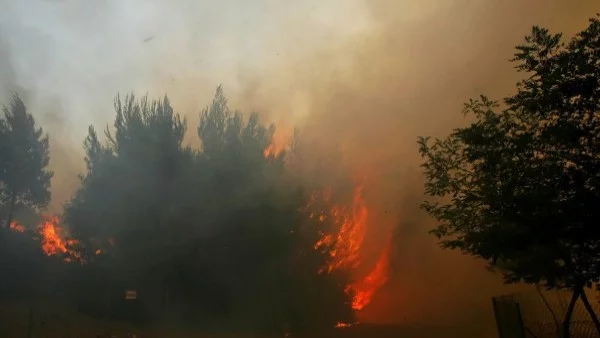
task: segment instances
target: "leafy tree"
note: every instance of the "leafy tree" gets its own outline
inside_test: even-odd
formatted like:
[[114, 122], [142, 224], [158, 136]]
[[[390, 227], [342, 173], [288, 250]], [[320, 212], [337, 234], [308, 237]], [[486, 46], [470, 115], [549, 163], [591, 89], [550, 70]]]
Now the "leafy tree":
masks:
[[504, 99], [504, 107], [485, 97], [467, 102], [464, 111], [475, 118], [469, 127], [455, 129], [447, 138], [430, 142], [428, 138], [419, 138], [419, 150], [425, 160], [423, 167], [427, 181], [425, 187], [427, 195], [440, 198], [437, 202], [427, 201], [421, 207], [441, 223], [431, 232], [441, 239], [441, 247], [456, 249], [486, 260], [494, 267], [500, 268], [507, 282], [540, 283], [551, 289], [569, 289], [573, 293], [563, 325], [563, 337], [568, 337], [570, 320], [576, 301], [581, 298], [600, 334], [600, 325], [583, 289], [600, 281], [600, 230], [598, 226], [600, 195], [600, 116], [600, 20], [592, 18], [588, 27], [566, 44], [561, 41], [561, 34], [552, 35], [547, 29], [534, 27], [523, 45], [518, 46], [513, 62], [527, 76], [517, 84], [517, 93]]
[[44, 207], [48, 204], [50, 197], [49, 187], [53, 173], [47, 169], [50, 157], [49, 152], [49, 140], [48, 135], [43, 133], [43, 129], [36, 126], [33, 116], [27, 112], [25, 104], [16, 94], [12, 99], [10, 107], [3, 106], [4, 116], [0, 123], [0, 154], [2, 158], [0, 162], [0, 200], [4, 214], [4, 226], [8, 227], [13, 218], [16, 211], [25, 207], [36, 210]]

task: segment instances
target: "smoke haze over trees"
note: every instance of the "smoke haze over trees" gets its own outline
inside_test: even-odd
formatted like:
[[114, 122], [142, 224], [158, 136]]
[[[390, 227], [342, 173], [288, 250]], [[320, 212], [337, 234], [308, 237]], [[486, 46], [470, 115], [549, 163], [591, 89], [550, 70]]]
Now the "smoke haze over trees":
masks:
[[[116, 212], [131, 218], [134, 212], [108, 198], [154, 175], [166, 178], [182, 171], [184, 178], [145, 187], [139, 198], [125, 201], [162, 218], [149, 225], [141, 223], [145, 213], [135, 223], [150, 233], [174, 223], [176, 228], [195, 229], [181, 220], [177, 213], [212, 215], [203, 222], [212, 229], [256, 210], [241, 210], [229, 220], [215, 219], [222, 210], [210, 208], [221, 203], [199, 189], [212, 189], [206, 181], [219, 167], [227, 173], [212, 185], [222, 187], [239, 183], [254, 191], [261, 177], [242, 177], [234, 163], [248, 165], [254, 157], [237, 159], [232, 146], [218, 160], [199, 155], [201, 146], [199, 109], [207, 104], [219, 83], [225, 83], [231, 107], [260, 114], [260, 121], [275, 122], [275, 137], [289, 138], [296, 126], [302, 131], [297, 152], [287, 152], [281, 161], [262, 159], [252, 164], [280, 178], [261, 182], [286, 198], [277, 198], [277, 208], [284, 209], [328, 184], [341, 200], [353, 199], [348, 177], [364, 177], [364, 194], [369, 211], [369, 228], [360, 258], [369, 266], [378, 259], [380, 250], [393, 234], [388, 283], [377, 294], [370, 306], [358, 313], [360, 320], [378, 322], [431, 322], [450, 325], [467, 322], [472, 326], [495, 330], [489, 300], [491, 295], [507, 292], [498, 277], [485, 271], [482, 263], [456, 253], [439, 250], [426, 231], [434, 225], [417, 207], [424, 188], [413, 140], [419, 135], [446, 135], [449, 128], [461, 124], [455, 113], [465, 99], [484, 92], [495, 98], [508, 95], [518, 77], [508, 62], [514, 47], [534, 23], [570, 35], [584, 28], [587, 19], [600, 10], [596, 0], [569, 1], [555, 0], [471, 2], [462, 0], [389, 1], [342, 0], [289, 2], [255, 1], [202, 2], [190, 0], [176, 2], [120, 1], [112, 0], [90, 3], [36, 0], [4, 0], [5, 10], [0, 12], [0, 103], [10, 104], [11, 95], [17, 91], [44, 131], [50, 134], [52, 197], [47, 211], [52, 214], [62, 213], [65, 201], [72, 210], [73, 235], [82, 240], [72, 250], [86, 248], [87, 267], [101, 263], [91, 248], [110, 249], [110, 233], [100, 234], [98, 228], [116, 228], [127, 221], [113, 218]], [[162, 159], [142, 145], [157, 141], [145, 133], [146, 128], [168, 130], [142, 118], [134, 140], [118, 139], [112, 102], [115, 93], [149, 93], [147, 105], [167, 94], [186, 127], [183, 138], [177, 146], [174, 120], [171, 141], [160, 146], [170, 150], [180, 165], [163, 169]], [[169, 281], [170, 275], [154, 282], [157, 294], [176, 300], [186, 289]], [[83, 228], [84, 198], [94, 198], [106, 212], [96, 216], [110, 224], [90, 219]], [[117, 155], [132, 145], [128, 142], [141, 143], [144, 150], [132, 157], [151, 164], [140, 169]], [[230, 198], [239, 205], [249, 200], [253, 209], [272, 192], [255, 195], [236, 191]], [[16, 216], [26, 225], [41, 224], [40, 216], [22, 213]], [[148, 263], [134, 254], [146, 254], [143, 245], [127, 253], [128, 257]], [[98, 173], [86, 169], [85, 156], [94, 160]], [[173, 209], [151, 207], [172, 199]], [[175, 231], [174, 241], [185, 241], [185, 235]], [[179, 210], [197, 202], [199, 210]], [[142, 105], [143, 97], [137, 95], [132, 102]], [[201, 309], [176, 310], [182, 312], [201, 313]], [[103, 132], [108, 123], [112, 141]], [[198, 237], [213, 236], [214, 232], [201, 232]], [[290, 173], [301, 171], [301, 176], [290, 179]], [[250, 115], [243, 114], [243, 131]], [[290, 169], [279, 172], [282, 161]], [[129, 100], [121, 97], [124, 112]], [[86, 153], [80, 142], [87, 137]], [[103, 186], [110, 177], [117, 182]], [[189, 257], [195, 253], [185, 252], [177, 254]], [[32, 256], [40, 246], [31, 246]], [[183, 194], [171, 193], [181, 187]], [[292, 180], [289, 186], [279, 181]], [[170, 256], [162, 264], [169, 266]], [[109, 264], [101, 268], [117, 269]], [[83, 191], [89, 187], [97, 193]]]
[[[306, 209], [309, 196], [284, 167], [285, 152], [264, 156], [276, 128], [263, 126], [255, 113], [245, 120], [241, 113], [230, 111], [220, 86], [211, 104], [202, 112], [198, 131], [203, 147], [202, 152], [181, 145], [187, 124], [173, 109], [167, 97], [157, 102], [131, 95], [116, 98], [114, 128], [106, 128], [105, 141], [101, 141], [93, 126], [84, 142], [87, 170], [81, 177], [81, 187], [65, 207], [64, 219], [75, 242], [67, 243], [86, 266], [74, 270], [74, 280], [67, 281], [78, 291], [70, 296], [85, 310], [112, 316], [119, 315], [120, 294], [127, 288], [137, 289], [141, 294], [141, 306], [138, 310], [120, 315], [131, 320], [144, 321], [163, 319], [166, 314], [203, 328], [254, 331], [298, 331], [330, 328], [339, 322], [352, 322], [355, 316], [351, 306], [352, 294], [345, 290], [350, 280], [347, 272], [320, 273], [329, 258], [328, 250], [315, 250], [314, 246], [322, 232], [327, 230], [327, 222], [310, 217]], [[117, 304], [108, 309], [97, 297], [114, 291]], [[37, 177], [21, 176], [21, 182], [37, 183]], [[16, 108], [24, 109], [22, 102], [15, 98]]]

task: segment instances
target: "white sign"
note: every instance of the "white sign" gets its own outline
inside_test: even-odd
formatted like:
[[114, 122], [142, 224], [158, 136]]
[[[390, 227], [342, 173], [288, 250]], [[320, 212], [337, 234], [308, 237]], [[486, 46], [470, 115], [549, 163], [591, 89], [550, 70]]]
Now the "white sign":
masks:
[[137, 299], [137, 290], [126, 290], [125, 293], [125, 299], [128, 300], [133, 300]]

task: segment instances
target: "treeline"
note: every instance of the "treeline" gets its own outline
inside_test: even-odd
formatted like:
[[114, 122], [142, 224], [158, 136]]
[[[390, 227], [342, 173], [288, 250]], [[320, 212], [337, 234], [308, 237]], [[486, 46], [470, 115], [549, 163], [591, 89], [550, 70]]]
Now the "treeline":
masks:
[[[156, 101], [130, 95], [116, 98], [114, 126], [106, 129], [102, 139], [92, 125], [84, 142], [87, 171], [81, 175], [81, 186], [64, 208], [62, 218], [74, 239], [69, 250], [75, 251], [84, 265], [48, 263], [31, 244], [15, 246], [17, 233], [8, 228], [17, 215], [33, 220], [48, 203], [50, 182], [48, 136], [39, 128], [21, 100], [15, 95], [0, 121], [0, 172], [2, 232], [2, 265], [14, 270], [19, 279], [35, 281], [48, 280], [48, 264], [53, 266], [55, 275], [61, 268], [69, 271], [53, 284], [82, 310], [93, 315], [117, 317], [147, 323], [167, 320], [204, 328], [252, 331], [294, 331], [319, 329], [354, 320], [350, 295], [345, 290], [350, 281], [347, 272], [318, 273], [329, 257], [327, 249], [315, 250], [314, 245], [323, 232], [335, 225], [311, 217], [305, 209], [310, 194], [291, 173], [285, 163], [295, 160], [293, 152], [266, 153], [276, 128], [261, 123], [257, 114], [244, 115], [230, 109], [220, 86], [211, 104], [202, 110], [197, 132], [203, 148], [195, 149], [182, 145], [187, 126], [186, 120], [174, 111], [167, 97]], [[2, 285], [4, 289], [16, 288], [32, 293], [36, 283], [12, 284], [5, 281]], [[124, 299], [125, 290], [137, 290], [137, 300], [128, 302]]]

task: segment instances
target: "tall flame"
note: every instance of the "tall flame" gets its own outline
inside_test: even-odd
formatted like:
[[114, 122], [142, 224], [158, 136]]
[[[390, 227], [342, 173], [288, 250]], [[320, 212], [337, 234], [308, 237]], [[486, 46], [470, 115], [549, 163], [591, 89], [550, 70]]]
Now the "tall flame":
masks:
[[354, 292], [354, 298], [352, 304], [353, 309], [357, 310], [361, 310], [370, 303], [376, 291], [386, 284], [389, 278], [389, 260], [391, 249], [391, 241], [388, 241], [387, 245], [380, 255], [374, 267], [368, 275], [356, 283], [352, 284], [351, 288]]
[[[334, 245], [330, 252], [331, 259], [326, 268], [328, 272], [343, 268], [356, 268], [360, 263], [360, 250], [366, 233], [367, 225], [368, 210], [365, 203], [363, 193], [363, 186], [361, 185], [355, 189], [353, 200], [352, 208], [349, 210], [340, 206], [333, 206], [330, 213], [333, 218], [334, 223], [339, 224], [339, 230], [337, 234], [324, 234], [322, 238], [315, 244], [315, 250], [325, 246]], [[322, 214], [319, 220], [324, 221], [326, 217]]]
[[[342, 269], [351, 269], [355, 270], [363, 263], [360, 258], [361, 248], [365, 238], [368, 228], [369, 213], [364, 196], [364, 185], [359, 184], [355, 189], [351, 208], [346, 208], [335, 204], [329, 211], [318, 214], [318, 220], [323, 221], [331, 217], [334, 224], [339, 225], [339, 230], [335, 233], [324, 233], [314, 246], [315, 250], [329, 248], [330, 259], [326, 267], [320, 269], [320, 273], [330, 273], [335, 270]], [[346, 291], [353, 294], [352, 308], [357, 311], [362, 309], [370, 303], [375, 293], [388, 281], [389, 271], [389, 260], [391, 245], [391, 240], [381, 253], [375, 265], [366, 276], [347, 286]], [[322, 193], [325, 200], [329, 200], [330, 192], [326, 190]], [[315, 217], [315, 213], [311, 213], [310, 217]], [[314, 203], [315, 197], [310, 202]]]

